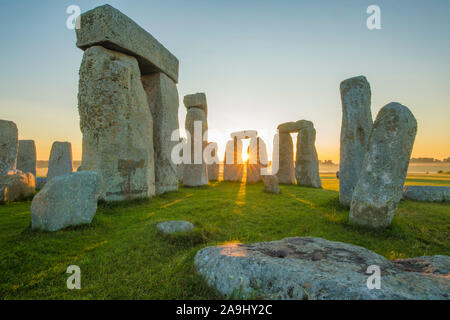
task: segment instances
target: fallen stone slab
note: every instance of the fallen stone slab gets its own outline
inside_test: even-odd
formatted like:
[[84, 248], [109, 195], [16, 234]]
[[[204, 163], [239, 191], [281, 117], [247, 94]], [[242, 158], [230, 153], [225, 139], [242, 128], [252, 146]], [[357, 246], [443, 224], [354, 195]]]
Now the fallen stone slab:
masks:
[[0, 175], [6, 175], [10, 171], [16, 169], [16, 164], [18, 149], [18, 130], [17, 126], [14, 122], [5, 120], [0, 120]]
[[143, 75], [155, 72], [160, 72], [164, 73], [177, 83], [179, 64], [178, 59], [151, 35], [123, 13], [109, 5], [103, 5], [86, 12], [81, 15], [81, 28], [76, 30], [77, 40], [77, 45], [80, 49], [85, 50], [93, 46], [102, 46], [108, 49], [121, 52], [128, 55], [135, 57], [138, 61], [141, 73]]
[[0, 202], [13, 202], [24, 198], [32, 195], [35, 191], [35, 179], [33, 174], [29, 172], [24, 173], [19, 170], [13, 170], [4, 175], [0, 176]]
[[35, 140], [19, 140], [17, 160], [17, 169], [23, 172], [29, 172], [36, 176], [37, 166], [36, 149]]
[[88, 171], [82, 171], [69, 174], [66, 174], [55, 177], [47, 182], [44, 187], [34, 198], [31, 205], [32, 229], [38, 229], [48, 231], [56, 231], [71, 226], [90, 224], [97, 210], [97, 204], [100, 188], [100, 177], [96, 172]]
[[406, 199], [418, 201], [429, 202], [441, 202], [450, 201], [450, 187], [444, 186], [405, 186], [403, 190], [403, 197]]
[[[238, 244], [229, 244], [204, 248], [197, 253], [194, 260], [195, 267], [208, 284], [216, 289], [225, 297], [244, 298], [257, 297], [261, 299], [355, 300], [384, 299], [450, 299], [450, 280], [448, 272], [450, 264], [450, 257], [442, 256], [430, 258], [440, 262], [435, 264], [435, 268], [417, 270], [407, 270], [400, 260], [390, 261], [374, 252], [359, 246], [312, 237], [285, 238], [279, 241], [255, 243], [250, 245]], [[369, 266], [379, 266], [381, 275], [381, 289], [369, 289], [367, 284], [372, 273], [366, 273]], [[439, 273], [446, 270], [446, 274]]]
[[185, 221], [180, 221], [173, 221], [161, 222], [156, 225], [157, 229], [162, 232], [167, 234], [171, 234], [181, 232], [186, 232], [190, 231], [194, 229], [194, 225], [192, 223]]

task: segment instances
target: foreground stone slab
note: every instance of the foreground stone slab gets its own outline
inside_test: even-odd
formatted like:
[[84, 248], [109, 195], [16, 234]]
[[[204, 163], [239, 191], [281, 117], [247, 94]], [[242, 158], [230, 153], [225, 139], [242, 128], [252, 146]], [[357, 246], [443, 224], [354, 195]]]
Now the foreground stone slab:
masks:
[[85, 51], [80, 70], [78, 105], [80, 117], [80, 126], [83, 136], [82, 171], [96, 171], [101, 177], [100, 199], [108, 201], [119, 201], [140, 198], [146, 198], [155, 195], [155, 176], [153, 142], [153, 121], [142, 82], [137, 60], [133, 57], [98, 46], [89, 48]]
[[194, 229], [194, 225], [192, 223], [185, 221], [169, 221], [165, 222], [161, 222], [156, 225], [157, 229], [162, 232], [168, 234], [172, 234], [180, 232], [186, 232], [190, 231]]
[[195, 94], [191, 94], [184, 96], [183, 102], [185, 106], [187, 109], [194, 108], [198, 108], [204, 111], [205, 113], [206, 119], [208, 115], [208, 109], [207, 105], [206, 94], [204, 93], [197, 93]]
[[0, 120], [0, 175], [6, 175], [10, 171], [16, 169], [16, 164], [18, 149], [18, 129], [16, 124], [12, 121]]
[[36, 176], [37, 164], [36, 149], [35, 140], [19, 140], [18, 154], [17, 159], [17, 169], [23, 172], [29, 172]]
[[313, 126], [300, 129], [297, 139], [296, 161], [295, 168], [295, 173], [298, 186], [305, 186], [317, 188], [321, 188], [322, 185], [319, 173], [319, 161], [315, 145], [316, 137], [316, 131]]
[[51, 151], [50, 155], [48, 168], [47, 179], [50, 180], [55, 177], [63, 174], [72, 173], [73, 169], [72, 162], [72, 148], [70, 142], [54, 142]]
[[406, 199], [418, 201], [429, 202], [443, 202], [445, 201], [450, 202], [450, 187], [442, 186], [405, 186], [403, 190], [403, 197]]
[[169, 77], [162, 73], [156, 73], [142, 76], [142, 83], [147, 96], [148, 103], [153, 119], [153, 143], [155, 158], [155, 184], [156, 194], [162, 194], [166, 192], [178, 190], [177, 165], [172, 162], [171, 155], [172, 149], [179, 141], [172, 141], [172, 133], [179, 129], [178, 115], [179, 101], [178, 93], [176, 85]]
[[[442, 274], [431, 268], [423, 272], [406, 270], [398, 261], [392, 262], [366, 248], [340, 242], [334, 242], [319, 238], [303, 237], [301, 238], [288, 238], [278, 241], [257, 243], [248, 245], [240, 244], [230, 244], [204, 248], [197, 253], [194, 260], [196, 269], [209, 285], [215, 288], [226, 298], [239, 294], [239, 298], [257, 297], [263, 299], [353, 300], [360, 299], [449, 299], [450, 285], [449, 274]], [[370, 274], [366, 274], [367, 268], [372, 265], [380, 266], [381, 273], [381, 289], [368, 290], [367, 281]], [[445, 264], [447, 271], [450, 265], [450, 257], [442, 256], [440, 264]]]
[[173, 81], [178, 82], [178, 73], [179, 63], [176, 57], [172, 54], [160, 43], [151, 35], [123, 13], [109, 5], [102, 5], [81, 15], [81, 28], [76, 30], [77, 40], [77, 45], [80, 49], [85, 50], [91, 47], [99, 45], [112, 50], [121, 52], [134, 57], [138, 60], [140, 69], [143, 75], [155, 72], [162, 72], [169, 76]]
[[364, 76], [359, 76], [342, 81], [340, 85], [340, 89], [342, 105], [342, 121], [340, 143], [339, 195], [339, 200], [342, 205], [349, 207], [350, 205], [354, 189], [358, 181], [372, 125], [371, 102], [371, 92], [370, 85]]
[[403, 187], [417, 130], [417, 122], [410, 110], [401, 104], [393, 102], [383, 107], [378, 114], [372, 129], [358, 182], [355, 187], [351, 204], [349, 220], [357, 224], [374, 228], [388, 227], [392, 220], [399, 201], [403, 198]]
[[[287, 133], [280, 132], [278, 135], [279, 139], [278, 146], [278, 153], [279, 169], [277, 175], [279, 183], [286, 184], [295, 184], [294, 156], [293, 155], [293, 143], [291, 135]], [[274, 148], [273, 152], [275, 153], [277, 149], [274, 142]]]
[[58, 176], [47, 182], [44, 187], [34, 198], [31, 205], [32, 229], [38, 229], [48, 231], [56, 231], [71, 226], [90, 224], [97, 210], [97, 201], [100, 189], [100, 177], [97, 173], [89, 171], [82, 171]]
[[35, 191], [35, 178], [33, 174], [29, 172], [24, 173], [19, 170], [13, 170], [4, 175], [0, 176], [0, 202], [12, 202], [31, 196]]
[[[185, 123], [185, 128], [192, 138], [191, 147], [191, 163], [188, 164], [184, 163], [183, 182], [183, 186], [193, 187], [207, 185], [208, 183], [207, 166], [203, 157], [203, 151], [206, 145], [206, 143], [202, 140], [203, 136], [206, 131], [206, 117], [204, 111], [198, 108], [190, 108], [187, 113]], [[201, 135], [195, 136], [194, 131], [195, 124], [196, 122], [201, 124]], [[201, 157], [199, 163], [195, 163], [195, 151], [198, 147]]]
[[280, 192], [279, 186], [278, 179], [276, 175], [264, 175], [263, 177], [265, 189], [266, 192], [269, 193], [279, 194]]

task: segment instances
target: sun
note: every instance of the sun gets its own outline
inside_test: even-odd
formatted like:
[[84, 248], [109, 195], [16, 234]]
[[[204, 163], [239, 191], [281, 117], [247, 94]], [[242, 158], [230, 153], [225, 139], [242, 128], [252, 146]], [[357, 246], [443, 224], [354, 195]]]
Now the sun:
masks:
[[242, 156], [243, 162], [245, 163], [249, 158], [249, 154], [247, 153], [243, 153]]

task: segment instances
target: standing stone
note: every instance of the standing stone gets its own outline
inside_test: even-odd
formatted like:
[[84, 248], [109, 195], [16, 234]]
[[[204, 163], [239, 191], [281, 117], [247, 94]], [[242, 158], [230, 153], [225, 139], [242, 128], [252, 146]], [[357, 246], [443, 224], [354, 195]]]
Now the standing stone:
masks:
[[4, 120], [0, 120], [0, 175], [6, 175], [10, 171], [16, 169], [16, 164], [18, 149], [18, 128], [14, 122]]
[[[290, 133], [280, 132], [278, 135], [279, 139], [278, 148], [278, 153], [279, 169], [277, 175], [279, 183], [286, 184], [294, 184], [295, 182], [294, 160], [293, 155], [293, 142]], [[277, 153], [276, 147], [274, 147], [274, 153]]]
[[33, 174], [29, 172], [24, 173], [19, 170], [13, 170], [4, 175], [0, 176], [0, 202], [13, 202], [32, 195], [35, 191], [35, 178]]
[[372, 125], [371, 104], [371, 91], [370, 86], [367, 80], [363, 75], [345, 80], [340, 84], [340, 88], [342, 105], [342, 120], [340, 144], [339, 194], [339, 199], [341, 204], [345, 206], [350, 206], [353, 192], [359, 177]]
[[176, 134], [176, 139], [179, 139], [178, 129], [179, 131], [178, 112], [179, 102], [178, 93], [176, 85], [169, 77], [162, 73], [155, 73], [141, 77], [144, 89], [147, 95], [147, 99], [153, 119], [153, 142], [155, 157], [155, 182], [156, 194], [162, 194], [166, 192], [178, 190], [177, 165], [172, 162], [171, 155], [172, 149], [179, 141], [172, 141], [172, 133]]
[[248, 155], [249, 153], [249, 157], [247, 163], [247, 172], [246, 183], [254, 183], [262, 181], [263, 177], [261, 173], [261, 170], [268, 165], [267, 151], [265, 142], [259, 137], [253, 138], [250, 141]]
[[37, 165], [36, 152], [36, 148], [34, 140], [19, 140], [18, 154], [17, 159], [17, 169], [23, 172], [29, 172], [36, 176]]
[[91, 223], [97, 209], [97, 204], [100, 182], [100, 178], [97, 173], [90, 171], [83, 171], [58, 176], [47, 182], [42, 190], [33, 199], [31, 206], [32, 229], [39, 229], [49, 231], [56, 231], [70, 226], [74, 226]]
[[264, 181], [265, 190], [267, 193], [271, 193], [278, 194], [280, 193], [279, 185], [277, 176], [275, 175], [265, 175], [263, 179]]
[[223, 172], [223, 180], [226, 181], [237, 182], [242, 181], [243, 175], [244, 167], [242, 159], [242, 151], [243, 145], [241, 140], [236, 137], [236, 138], [227, 142], [226, 147], [224, 159]]
[[[199, 108], [190, 108], [187, 113], [185, 123], [185, 130], [190, 134], [191, 140], [190, 146], [191, 150], [191, 162], [187, 164], [184, 164], [183, 183], [185, 186], [194, 187], [208, 184], [207, 167], [203, 157], [203, 152], [205, 145], [202, 138], [206, 130], [206, 117], [204, 111]], [[201, 122], [201, 130], [195, 136], [194, 127], [196, 122]], [[195, 163], [195, 153], [199, 159], [197, 159], [199, 163]]]
[[212, 163], [207, 165], [208, 180], [211, 181], [217, 181], [219, 180], [220, 162], [217, 153], [218, 146], [217, 143], [210, 142], [208, 145], [212, 150], [211, 154], [212, 156], [212, 160], [211, 158]]
[[48, 181], [55, 177], [63, 174], [72, 173], [73, 169], [72, 164], [72, 148], [70, 142], [54, 142], [51, 150], [48, 168], [47, 179]]
[[429, 186], [411, 185], [409, 186], [405, 186], [403, 190], [403, 197], [406, 199], [418, 201], [429, 202], [450, 202], [450, 187], [446, 186]]
[[322, 185], [319, 173], [319, 161], [315, 145], [316, 135], [316, 131], [311, 122], [311, 126], [300, 130], [297, 139], [296, 163], [295, 170], [296, 178], [298, 186], [306, 186], [318, 188], [322, 188]]
[[402, 197], [403, 187], [417, 130], [417, 122], [410, 110], [401, 104], [393, 102], [383, 107], [378, 114], [372, 129], [359, 180], [354, 190], [349, 217], [351, 221], [361, 225], [375, 228], [388, 226], [391, 222], [398, 204]]
[[141, 76], [137, 60], [133, 57], [97, 46], [93, 46], [85, 51], [80, 70], [78, 105], [80, 117], [80, 126], [83, 136], [82, 171], [95, 171], [101, 176], [100, 198], [109, 201], [120, 201], [130, 199], [152, 197], [155, 193], [155, 178], [153, 144], [153, 122], [146, 95], [141, 80]]

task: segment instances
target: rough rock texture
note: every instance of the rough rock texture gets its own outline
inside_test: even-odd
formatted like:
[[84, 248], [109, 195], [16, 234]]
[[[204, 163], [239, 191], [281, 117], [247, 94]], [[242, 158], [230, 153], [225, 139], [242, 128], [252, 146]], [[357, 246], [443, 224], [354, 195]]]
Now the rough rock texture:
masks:
[[73, 169], [72, 162], [72, 147], [70, 142], [54, 142], [51, 149], [48, 167], [47, 179], [49, 180], [55, 177], [63, 174], [72, 173]]
[[36, 180], [36, 190], [41, 190], [44, 186], [47, 181], [47, 178], [43, 177], [36, 177], [35, 182]]
[[0, 176], [0, 202], [13, 202], [32, 195], [35, 190], [35, 178], [33, 174], [29, 172], [24, 173], [19, 170], [13, 170], [4, 175]]
[[190, 231], [194, 229], [194, 225], [192, 223], [185, 221], [169, 221], [165, 222], [161, 222], [156, 225], [157, 229], [162, 232], [167, 234], [171, 234], [181, 232], [186, 232]]
[[[185, 128], [191, 137], [191, 163], [188, 164], [184, 163], [183, 182], [184, 186], [194, 187], [208, 184], [207, 167], [203, 157], [203, 151], [206, 145], [202, 138], [206, 130], [206, 117], [204, 111], [198, 108], [190, 108], [187, 113], [185, 123]], [[201, 122], [201, 132], [199, 129], [196, 136], [194, 130], [195, 122]], [[200, 158], [196, 161], [200, 163], [195, 163], [195, 153], [197, 153]]]
[[[198, 271], [208, 284], [215, 288], [227, 298], [232, 297], [244, 298], [257, 297], [263, 299], [306, 299], [310, 300], [385, 299], [450, 299], [450, 283], [449, 274], [443, 275], [430, 269], [423, 273], [405, 270], [398, 261], [394, 263], [375, 253], [362, 247], [340, 242], [333, 242], [319, 238], [303, 237], [305, 238], [288, 238], [278, 241], [257, 243], [248, 245], [232, 244], [204, 248], [196, 254], [194, 262]], [[370, 274], [366, 274], [367, 268], [372, 265], [380, 266], [381, 273], [381, 289], [368, 289], [367, 284]], [[446, 256], [441, 259], [447, 270], [450, 263], [450, 257]]]
[[4, 120], [0, 120], [0, 175], [6, 175], [10, 171], [16, 169], [16, 164], [18, 149], [18, 128], [14, 122]]
[[17, 161], [17, 169], [23, 172], [29, 172], [36, 176], [37, 164], [36, 152], [36, 148], [34, 140], [19, 140], [18, 152]]
[[279, 194], [280, 192], [279, 186], [278, 179], [276, 175], [264, 175], [263, 177], [265, 189], [266, 192], [271, 193]]
[[155, 184], [156, 194], [162, 194], [166, 192], [178, 190], [177, 165], [172, 162], [171, 153], [174, 146], [180, 142], [171, 140], [173, 132], [177, 133], [176, 139], [179, 139], [178, 133], [179, 128], [178, 115], [179, 99], [176, 84], [168, 77], [162, 73], [153, 73], [155, 74], [146, 75], [142, 77], [143, 86], [146, 93], [148, 102], [153, 118], [153, 141], [155, 160]]
[[235, 182], [242, 181], [243, 177], [244, 169], [244, 165], [242, 159], [242, 151], [243, 145], [241, 140], [236, 138], [227, 142], [226, 147], [224, 158], [223, 173], [223, 180], [228, 181]]
[[405, 186], [403, 190], [403, 197], [406, 199], [418, 201], [429, 202], [443, 202], [445, 201], [450, 202], [450, 187], [442, 186]]
[[208, 111], [206, 95], [205, 93], [197, 93], [195, 94], [191, 94], [184, 96], [183, 102], [186, 108], [189, 109], [194, 107], [203, 110], [205, 113], [206, 119], [208, 115]]
[[252, 138], [249, 145], [248, 149], [248, 153], [249, 157], [246, 166], [247, 166], [246, 177], [246, 183], [254, 183], [259, 182], [263, 180], [262, 169], [268, 165], [268, 161], [266, 145], [264, 141], [258, 137], [256, 138]]
[[173, 81], [178, 82], [178, 73], [179, 63], [176, 57], [172, 54], [150, 34], [139, 26], [132, 20], [118, 10], [107, 4], [86, 12], [81, 15], [81, 28], [76, 30], [77, 40], [77, 46], [84, 51], [90, 47], [100, 45], [106, 48], [132, 56], [137, 59], [142, 74], [147, 74], [155, 72], [161, 72], [167, 74]]
[[298, 134], [296, 156], [295, 173], [298, 186], [306, 186], [318, 188], [321, 188], [322, 185], [319, 173], [319, 161], [315, 145], [316, 135], [316, 130], [312, 126], [301, 129]]
[[211, 148], [212, 152], [211, 153], [211, 159], [212, 163], [210, 165], [207, 161], [207, 169], [208, 181], [217, 181], [219, 180], [220, 170], [220, 161], [217, 154], [218, 147], [217, 143], [210, 142], [209, 144], [208, 142], [208, 148]]
[[[279, 150], [278, 154], [279, 168], [277, 175], [279, 183], [286, 184], [294, 184], [295, 182], [294, 160], [293, 155], [293, 143], [291, 135], [288, 133], [284, 133], [280, 132], [279, 135]], [[274, 154], [276, 151], [276, 147], [274, 147]]]
[[277, 128], [279, 132], [288, 133], [294, 133], [299, 131], [304, 128], [307, 128], [313, 125], [312, 122], [305, 120], [298, 120], [300, 121], [293, 122], [289, 122], [281, 124], [277, 127]]
[[97, 46], [89, 48], [85, 51], [80, 71], [79, 93], [78, 97], [80, 120], [80, 126], [83, 136], [83, 145], [82, 164], [83, 170], [96, 172], [101, 176], [100, 198], [109, 201], [119, 201], [129, 199], [150, 197], [155, 194], [155, 179], [153, 141], [153, 122], [146, 95], [141, 80], [141, 76], [136, 58]]
[[373, 125], [359, 180], [354, 190], [349, 217], [352, 222], [362, 225], [375, 228], [388, 226], [391, 222], [398, 204], [402, 197], [402, 191], [417, 130], [417, 122], [410, 110], [406, 107], [398, 103], [390, 103], [381, 109]]
[[47, 182], [44, 187], [34, 198], [31, 205], [32, 229], [39, 229], [49, 231], [56, 231], [70, 226], [74, 226], [91, 223], [97, 209], [97, 201], [100, 188], [100, 177], [97, 173], [90, 171], [82, 171], [58, 176]]
[[358, 181], [372, 125], [371, 102], [371, 91], [370, 86], [367, 80], [364, 76], [359, 76], [342, 81], [340, 87], [342, 106], [342, 119], [340, 143], [340, 156], [339, 199], [341, 204], [348, 207], [350, 205], [354, 189]]

